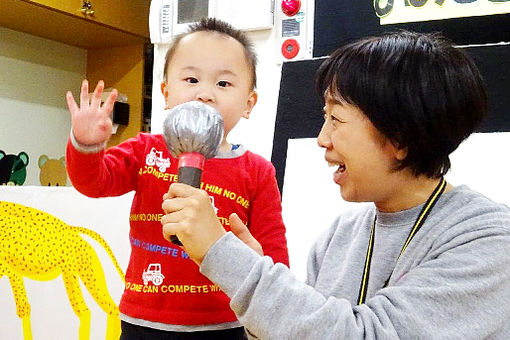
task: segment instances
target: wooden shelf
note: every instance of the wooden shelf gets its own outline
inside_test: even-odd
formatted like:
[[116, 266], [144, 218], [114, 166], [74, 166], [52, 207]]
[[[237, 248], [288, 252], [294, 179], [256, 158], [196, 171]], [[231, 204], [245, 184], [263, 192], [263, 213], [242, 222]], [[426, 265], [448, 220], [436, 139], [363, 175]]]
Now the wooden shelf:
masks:
[[148, 18], [149, 14], [150, 0], [88, 0], [94, 11], [93, 15], [84, 14], [81, 10], [83, 6], [83, 0], [22, 0], [24, 1], [38, 5], [96, 23], [119, 29], [132, 34], [144, 37], [149, 37]]
[[[121, 28], [106, 24], [97, 20], [101, 17], [98, 13], [96, 18], [90, 18], [82, 15], [76, 10], [76, 15], [32, 1], [24, 0], [0, 0], [0, 25], [15, 30], [57, 41], [70, 45], [88, 49], [98, 49], [122, 46], [144, 44], [149, 42], [148, 23], [148, 12], [150, 1], [146, 1], [147, 5], [139, 14], [146, 24], [147, 28], [140, 34], [130, 33], [126, 27]], [[49, 1], [38, 1], [43, 3]]]
[[117, 144], [135, 135], [142, 130], [143, 122], [143, 106], [145, 58], [144, 51], [149, 40], [148, 23], [150, 0], [91, 0], [96, 13], [93, 17], [85, 15], [80, 12], [81, 0], [0, 0], [0, 26], [88, 50], [86, 77], [93, 88], [98, 80], [105, 80], [105, 87], [114, 87], [120, 92], [127, 95], [130, 108], [129, 124], [125, 126], [119, 126], [117, 133], [109, 140], [109, 146]]

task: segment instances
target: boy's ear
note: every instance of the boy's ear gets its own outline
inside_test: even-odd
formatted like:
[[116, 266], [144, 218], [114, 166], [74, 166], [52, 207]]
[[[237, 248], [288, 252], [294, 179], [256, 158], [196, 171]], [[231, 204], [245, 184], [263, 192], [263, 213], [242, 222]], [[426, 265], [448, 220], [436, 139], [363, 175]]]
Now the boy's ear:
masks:
[[248, 119], [251, 112], [253, 108], [257, 102], [258, 96], [257, 92], [254, 89], [249, 95], [247, 99], [246, 108], [242, 115], [243, 118]]
[[164, 100], [165, 104], [165, 109], [167, 109], [166, 102], [167, 102], [168, 92], [167, 87], [165, 82], [162, 82], [160, 86], [161, 88], [161, 93], [163, 94], [165, 101]]
[[168, 95], [168, 92], [166, 88], [166, 84], [167, 83], [163, 82], [161, 84], [161, 92], [166, 100], [167, 97]]

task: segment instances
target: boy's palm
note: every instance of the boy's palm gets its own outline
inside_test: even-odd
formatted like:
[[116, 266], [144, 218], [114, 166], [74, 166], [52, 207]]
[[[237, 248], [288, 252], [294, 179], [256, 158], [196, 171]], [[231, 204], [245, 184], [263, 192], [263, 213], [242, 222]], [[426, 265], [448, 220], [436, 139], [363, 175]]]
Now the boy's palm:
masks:
[[99, 80], [91, 99], [89, 95], [88, 83], [85, 79], [82, 83], [80, 97], [80, 105], [78, 106], [70, 90], [66, 94], [66, 102], [71, 115], [72, 123], [72, 128], [75, 139], [81, 144], [88, 145], [94, 145], [103, 143], [108, 140], [112, 132], [112, 124], [111, 115], [117, 95], [117, 91], [113, 90], [102, 106], [101, 99], [104, 88], [104, 82]]

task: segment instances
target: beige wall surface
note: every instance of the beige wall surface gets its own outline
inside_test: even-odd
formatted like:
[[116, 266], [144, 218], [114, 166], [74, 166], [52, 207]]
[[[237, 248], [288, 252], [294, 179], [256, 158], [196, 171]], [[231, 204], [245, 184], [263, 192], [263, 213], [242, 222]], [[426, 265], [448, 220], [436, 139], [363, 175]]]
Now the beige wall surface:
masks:
[[87, 61], [87, 50], [78, 48], [0, 27], [0, 149], [9, 154], [17, 154], [24, 150], [29, 156], [29, 163], [27, 169], [27, 177], [24, 185], [40, 185], [38, 159], [43, 153], [52, 159], [57, 159], [65, 155], [65, 148], [70, 129], [70, 119], [65, 102], [65, 91], [70, 90], [78, 96], [81, 80], [85, 77]]

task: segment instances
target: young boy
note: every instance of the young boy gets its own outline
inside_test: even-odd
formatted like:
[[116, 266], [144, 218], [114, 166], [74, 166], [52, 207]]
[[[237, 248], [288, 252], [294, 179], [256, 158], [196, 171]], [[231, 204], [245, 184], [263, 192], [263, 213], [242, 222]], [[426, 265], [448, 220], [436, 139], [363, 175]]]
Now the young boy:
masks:
[[162, 220], [165, 235], [177, 235], [188, 253], [200, 266], [201, 272], [215, 282], [232, 298], [230, 305], [248, 331], [261, 339], [510, 339], [510, 209], [487, 198], [464, 185], [454, 187], [443, 178], [450, 166], [449, 156], [479, 125], [487, 110], [487, 100], [482, 78], [472, 60], [461, 50], [439, 35], [398, 32], [380, 37], [368, 38], [341, 47], [324, 62], [317, 74], [319, 93], [325, 97], [324, 123], [318, 138], [319, 145], [324, 148], [326, 161], [337, 168], [332, 178], [346, 201], [372, 203], [342, 213], [325, 233], [318, 238], [310, 252], [306, 285], [296, 279], [288, 269], [257, 255], [231, 233], [226, 233], [214, 218], [203, 191], [180, 183], [171, 186], [163, 204], [166, 214]]
[[[181, 248], [166, 241], [163, 237], [159, 219], [162, 215], [162, 196], [176, 179], [178, 161], [168, 152], [162, 135], [141, 134], [105, 151], [104, 146], [111, 132], [110, 115], [116, 92], [112, 93], [101, 107], [100, 99], [104, 84], [99, 81], [89, 105], [88, 84], [84, 80], [81, 91], [79, 108], [71, 94], [67, 93], [67, 101], [72, 117], [72, 130], [67, 149], [67, 167], [71, 181], [77, 190], [91, 197], [114, 196], [135, 190], [130, 219], [131, 256], [126, 274], [126, 287], [120, 303], [122, 326], [122, 339], [242, 339], [245, 333], [229, 306], [229, 299], [218, 287], [200, 274], [198, 268]], [[274, 167], [262, 157], [248, 151], [241, 145], [231, 145], [226, 139], [228, 134], [241, 118], [247, 118], [257, 101], [255, 68], [256, 57], [252, 46], [243, 33], [218, 20], [206, 18], [191, 27], [187, 33], [177, 38], [167, 53], [163, 83], [161, 87], [168, 109], [185, 102], [196, 100], [212, 106], [224, 117], [225, 133], [218, 156], [206, 161], [202, 179], [202, 186], [216, 210], [218, 220], [226, 230], [235, 229], [236, 225], [248, 224], [251, 232], [262, 246], [263, 253], [288, 266], [288, 255], [284, 227], [281, 216], [280, 195], [276, 184]]]

